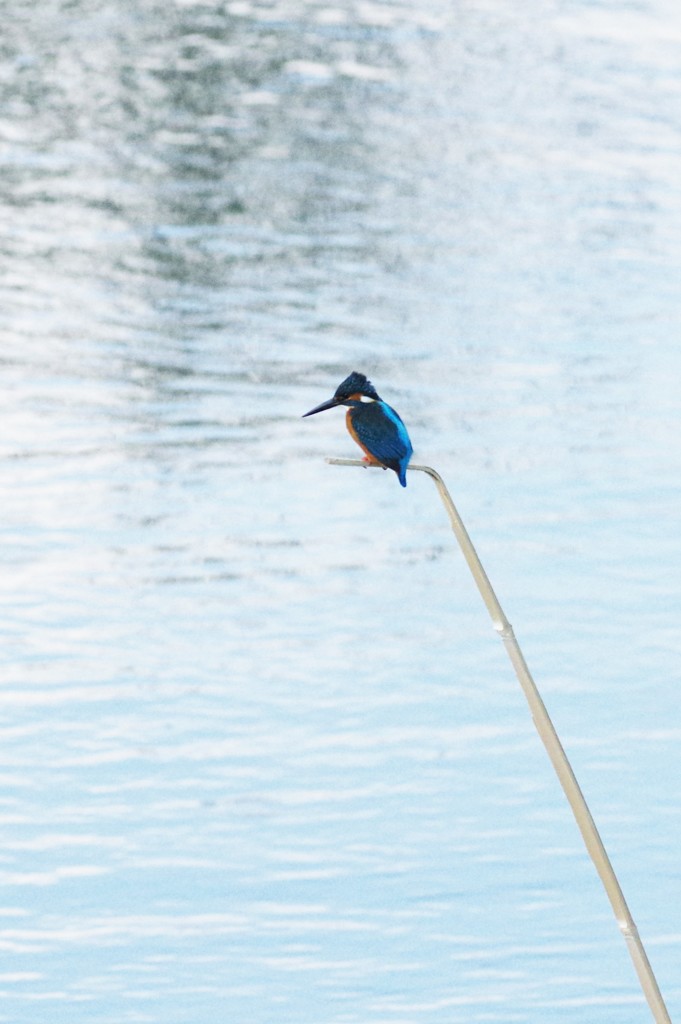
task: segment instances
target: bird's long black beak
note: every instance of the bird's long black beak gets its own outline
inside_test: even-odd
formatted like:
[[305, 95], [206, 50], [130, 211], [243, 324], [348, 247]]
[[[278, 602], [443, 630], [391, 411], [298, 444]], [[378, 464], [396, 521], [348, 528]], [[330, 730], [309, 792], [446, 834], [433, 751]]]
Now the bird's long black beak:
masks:
[[333, 408], [342, 403], [335, 397], [322, 403], [308, 412], [304, 414], [302, 418]]

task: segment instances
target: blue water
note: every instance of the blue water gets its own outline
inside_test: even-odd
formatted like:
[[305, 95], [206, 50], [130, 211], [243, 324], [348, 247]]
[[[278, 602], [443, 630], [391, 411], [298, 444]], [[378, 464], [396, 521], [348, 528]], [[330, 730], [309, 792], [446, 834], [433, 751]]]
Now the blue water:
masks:
[[405, 492], [392, 474], [326, 465], [324, 456], [355, 454], [338, 411], [301, 421], [352, 369], [363, 370], [408, 423], [417, 458], [443, 473], [514, 628], [588, 799], [673, 1016], [681, 1014], [680, 500], [681, 14], [668, 0], [633, 3], [303, 3], [298, 0], [113, 4], [98, 0], [43, 4], [3, 3], [0, 88], [0, 303], [1, 415], [0, 1020], [16, 1024], [465, 1024], [633, 1024], [651, 1019], [612, 913], [430, 481], [413, 472]]

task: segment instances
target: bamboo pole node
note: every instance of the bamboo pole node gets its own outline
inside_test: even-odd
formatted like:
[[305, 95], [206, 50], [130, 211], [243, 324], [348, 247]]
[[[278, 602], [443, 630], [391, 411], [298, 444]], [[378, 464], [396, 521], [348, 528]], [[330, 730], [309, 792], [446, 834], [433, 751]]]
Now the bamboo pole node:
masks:
[[[599, 833], [560, 740], [525, 660], [511, 625], [506, 617], [447, 488], [438, 472], [429, 466], [410, 464], [409, 472], [422, 472], [434, 480], [460, 548], [492, 620], [493, 627], [502, 640], [528, 704], [534, 724], [550, 759], [572, 811], [586, 847], [604, 887], [620, 930], [623, 935], [643, 991], [656, 1024], [671, 1024], [671, 1020], [638, 931]], [[325, 460], [330, 465], [374, 468], [362, 460], [330, 457]]]

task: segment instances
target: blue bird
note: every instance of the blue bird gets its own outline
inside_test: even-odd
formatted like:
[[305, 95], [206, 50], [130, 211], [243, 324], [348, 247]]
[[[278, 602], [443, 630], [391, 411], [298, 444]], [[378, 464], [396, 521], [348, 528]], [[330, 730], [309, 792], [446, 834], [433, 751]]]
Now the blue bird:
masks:
[[397, 475], [401, 485], [406, 488], [406, 472], [413, 450], [407, 430], [398, 413], [382, 400], [366, 376], [354, 371], [338, 387], [332, 399], [322, 403], [305, 414], [303, 418], [340, 405], [347, 406], [346, 425], [351, 436], [365, 453], [365, 460], [370, 464], [392, 469]]

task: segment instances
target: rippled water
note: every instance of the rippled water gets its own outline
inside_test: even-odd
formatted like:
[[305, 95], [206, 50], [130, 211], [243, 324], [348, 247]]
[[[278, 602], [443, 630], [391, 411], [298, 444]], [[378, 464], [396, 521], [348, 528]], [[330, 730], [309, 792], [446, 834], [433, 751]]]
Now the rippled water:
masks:
[[433, 1024], [443, 1022], [637, 1022], [649, 1019], [627, 952], [506, 661], [428, 480], [413, 473], [404, 492], [391, 474], [325, 466], [324, 455], [353, 455], [340, 413], [300, 421], [352, 369], [364, 370], [408, 422], [418, 458], [443, 472], [521, 642], [594, 812], [673, 1015], [681, 1011], [679, 673], [679, 429], [681, 210], [681, 15], [669, 0], [634, 3], [306, 3], [301, 0], [114, 4], [99, 0], [16, 2], [1, 4], [0, 347], [3, 388], [0, 446], [2, 655], [0, 771], [0, 1020], [21, 1024], [159, 1022], [166, 1024]]

